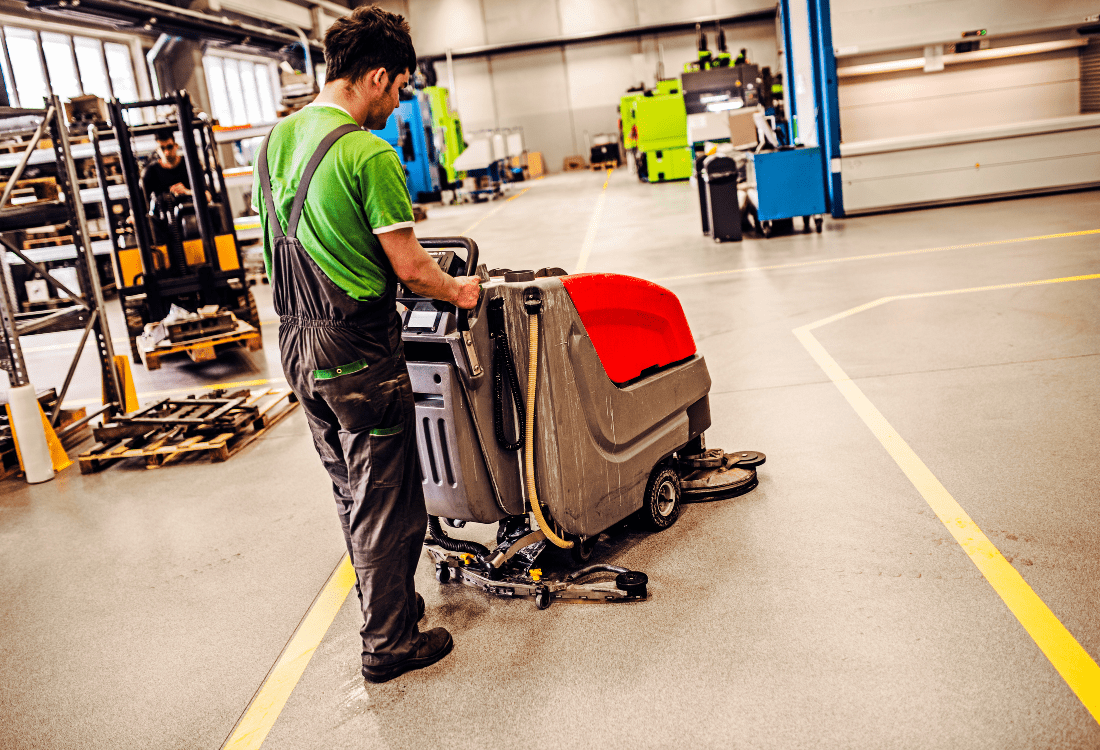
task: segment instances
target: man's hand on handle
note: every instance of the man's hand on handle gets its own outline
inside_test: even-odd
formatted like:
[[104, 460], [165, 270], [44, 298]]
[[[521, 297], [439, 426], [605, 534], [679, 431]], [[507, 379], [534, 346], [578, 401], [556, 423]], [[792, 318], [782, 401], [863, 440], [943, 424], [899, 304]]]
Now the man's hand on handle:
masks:
[[475, 276], [452, 277], [442, 271], [436, 262], [419, 244], [412, 228], [404, 228], [377, 235], [395, 273], [404, 285], [414, 293], [454, 304], [460, 308], [471, 309], [476, 306], [480, 291], [480, 279]]
[[474, 308], [479, 300], [481, 279], [475, 276], [454, 277], [454, 280], [458, 286], [458, 293], [453, 301], [459, 308], [468, 309]]

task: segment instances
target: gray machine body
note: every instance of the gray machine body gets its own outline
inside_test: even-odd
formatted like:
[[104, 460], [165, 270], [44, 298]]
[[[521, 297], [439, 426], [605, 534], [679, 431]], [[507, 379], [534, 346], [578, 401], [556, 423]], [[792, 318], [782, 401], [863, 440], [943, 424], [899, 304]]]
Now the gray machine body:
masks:
[[[405, 330], [403, 336], [416, 403], [417, 437], [428, 513], [441, 517], [483, 523], [525, 513], [525, 483], [522, 451], [505, 451], [498, 443], [494, 424], [493, 347], [500, 341], [490, 338], [486, 305], [494, 298], [503, 297], [506, 335], [519, 379], [522, 401], [526, 405], [529, 346], [529, 317], [524, 307], [524, 291], [535, 286], [542, 296], [534, 434], [536, 489], [540, 500], [560, 529], [582, 538], [593, 537], [641, 508], [646, 484], [653, 467], [703, 433], [711, 425], [708, 396], [711, 382], [704, 358], [697, 355], [620, 387], [610, 380], [560, 278], [551, 277], [522, 282], [491, 281], [483, 286], [483, 294], [466, 333], [457, 332], [453, 313], [441, 313], [433, 330]], [[509, 439], [517, 438], [512, 398], [506, 394], [505, 431]]]

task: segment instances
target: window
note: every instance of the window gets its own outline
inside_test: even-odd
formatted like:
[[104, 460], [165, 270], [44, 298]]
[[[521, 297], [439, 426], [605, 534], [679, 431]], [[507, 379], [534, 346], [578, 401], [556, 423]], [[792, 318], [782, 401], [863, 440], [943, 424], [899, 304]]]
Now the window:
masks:
[[106, 99], [117, 97], [121, 102], [137, 101], [139, 96], [130, 47], [126, 44], [49, 31], [38, 32], [23, 27], [3, 26], [3, 53], [0, 58], [3, 65], [10, 105], [31, 108], [41, 108], [51, 91], [64, 101], [83, 94], [92, 94]]
[[75, 53], [85, 94], [98, 96], [106, 100], [114, 97], [106, 67], [106, 59], [103, 52], [102, 44], [99, 40], [85, 37], [74, 37], [73, 41]]
[[268, 61], [208, 54], [202, 58], [214, 117], [222, 126], [235, 126], [275, 122], [276, 117], [276, 105], [274, 80], [274, 63]]
[[13, 65], [13, 77], [17, 91], [19, 105], [28, 108], [40, 108], [44, 106], [49, 89], [39, 54], [37, 34], [31, 30], [14, 27], [4, 27], [4, 35], [9, 59], [20, 61], [17, 66]]

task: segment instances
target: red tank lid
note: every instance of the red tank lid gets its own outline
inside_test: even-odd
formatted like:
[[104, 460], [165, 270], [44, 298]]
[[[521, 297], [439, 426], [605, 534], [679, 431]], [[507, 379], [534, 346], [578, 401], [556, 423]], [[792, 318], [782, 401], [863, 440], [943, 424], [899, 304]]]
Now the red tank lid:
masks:
[[669, 290], [646, 280], [618, 274], [593, 273], [563, 276], [561, 280], [575, 307], [594, 346], [607, 375], [613, 383], [622, 384], [639, 377], [644, 371], [665, 366], [689, 358], [696, 353], [695, 343], [678, 298]]

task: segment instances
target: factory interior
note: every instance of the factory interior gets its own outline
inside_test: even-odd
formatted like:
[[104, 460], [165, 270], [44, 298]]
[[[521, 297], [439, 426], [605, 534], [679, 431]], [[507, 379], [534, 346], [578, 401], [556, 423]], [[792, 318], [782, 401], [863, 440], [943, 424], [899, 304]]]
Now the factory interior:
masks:
[[[515, 745], [530, 748], [1100, 748], [1100, 6], [1093, 0], [279, 0], [0, 0], [0, 369], [0, 716], [2, 749], [347, 750]], [[294, 322], [264, 252], [275, 240], [258, 211], [268, 135], [326, 106], [326, 32], [373, 5], [407, 20], [417, 63], [382, 129], [345, 125], [403, 169], [411, 227], [435, 273], [478, 280], [474, 308], [417, 295], [378, 250], [355, 249], [388, 278], [384, 308], [408, 371], [407, 430], [370, 429], [370, 451], [397, 438], [411, 446], [402, 493], [424, 498], [428, 518], [413, 580], [424, 607], [418, 629], [446, 628], [454, 650], [374, 682], [366, 671], [357, 575], [389, 558], [355, 561], [314, 436], [316, 394], [374, 365], [315, 371], [308, 393], [285, 370]], [[349, 453], [343, 473], [379, 493], [388, 464], [361, 478]], [[346, 385], [369, 411], [375, 389]]]

